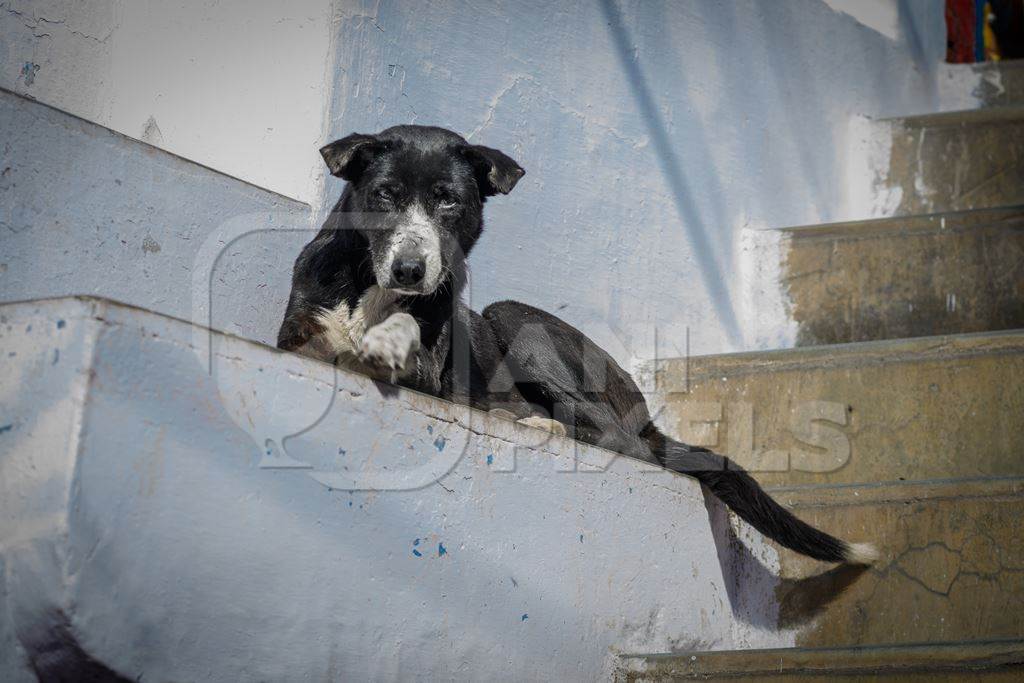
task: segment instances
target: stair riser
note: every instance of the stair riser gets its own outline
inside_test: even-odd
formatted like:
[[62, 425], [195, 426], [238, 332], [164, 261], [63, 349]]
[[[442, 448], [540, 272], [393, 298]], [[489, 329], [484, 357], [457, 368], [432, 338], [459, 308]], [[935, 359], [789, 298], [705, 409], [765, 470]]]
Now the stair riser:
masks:
[[[780, 624], [799, 628], [798, 643], [805, 646], [867, 645], [1017, 638], [1024, 630], [1024, 544], [1024, 483], [1020, 479], [995, 482], [951, 484], [931, 487], [916, 485], [845, 490], [827, 489], [775, 494], [804, 520], [845, 538], [874, 541], [883, 553], [883, 561], [856, 579], [839, 570], [826, 581], [819, 579], [803, 585], [793, 583], [779, 587]], [[826, 566], [787, 552], [782, 557], [782, 576], [797, 578], [816, 574]], [[813, 605], [827, 595], [833, 599], [826, 609], [808, 621]]]
[[715, 448], [754, 471], [764, 485], [840, 484], [862, 482], [1024, 475], [1024, 333], [1013, 333], [930, 338], [765, 353], [702, 357], [664, 362], [657, 376], [657, 393], [652, 402], [661, 408], [657, 420], [670, 432], [686, 441]]
[[787, 230], [781, 243], [783, 288], [792, 322], [797, 326], [797, 345], [826, 344], [1024, 328], [1024, 210], [985, 212], [980, 216], [965, 214]]
[[968, 117], [958, 124], [947, 118], [938, 122], [908, 120], [890, 122], [891, 144], [886, 178], [882, 183], [882, 190], [899, 192], [900, 199], [893, 215], [910, 215], [1013, 205], [1024, 202], [1024, 117], [993, 120]]

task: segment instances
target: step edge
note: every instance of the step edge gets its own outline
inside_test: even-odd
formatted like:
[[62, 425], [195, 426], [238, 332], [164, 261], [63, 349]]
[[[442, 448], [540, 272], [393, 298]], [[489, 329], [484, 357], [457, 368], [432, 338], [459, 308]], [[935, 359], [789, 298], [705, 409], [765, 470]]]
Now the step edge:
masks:
[[[873, 362], [878, 365], [902, 363], [923, 362], [945, 359], [964, 359], [982, 356], [997, 356], [1024, 352], [1024, 328], [1013, 329], [840, 343], [765, 350], [660, 359], [649, 361], [658, 377], [682, 363], [686, 364], [691, 382], [716, 378], [720, 375], [730, 377], [767, 372], [776, 372], [816, 367], [836, 369]], [[957, 347], [964, 342], [981, 342], [964, 348]]]
[[906, 129], [916, 130], [924, 128], [945, 128], [974, 125], [991, 125], [1024, 123], [1024, 104], [1011, 103], [1003, 105], [999, 105], [974, 109], [965, 109], [941, 112], [934, 112], [905, 116], [881, 118], [875, 120], [878, 122], [902, 127]]
[[909, 504], [915, 502], [936, 502], [948, 500], [965, 500], [1018, 498], [1024, 495], [1024, 476], [1007, 477], [959, 478], [946, 480], [932, 480], [885, 482], [869, 482], [857, 484], [820, 484], [795, 487], [766, 487], [766, 491], [781, 504], [795, 508], [828, 508], [870, 505]]
[[[864, 231], [886, 231], [898, 228], [908, 230], [950, 230], [958, 228], [965, 229], [977, 227], [987, 227], [991, 222], [1011, 220], [1018, 218], [1024, 220], [1024, 204], [1011, 204], [1002, 206], [906, 215], [813, 224], [806, 224], [768, 229], [791, 238], [797, 238], [823, 232]], [[961, 223], [975, 218], [979, 224], [967, 226]], [[942, 227], [944, 221], [947, 225]]]
[[0, 96], [7, 95], [32, 105], [38, 106], [74, 121], [79, 124], [102, 132], [133, 146], [136, 146], [146, 153], [156, 153], [209, 172], [217, 176], [240, 184], [248, 188], [270, 196], [274, 200], [292, 205], [294, 209], [312, 211], [311, 204], [230, 174], [189, 158], [95, 122], [54, 105], [19, 92], [0, 86]]
[[[618, 658], [623, 664], [638, 663], [661, 664], [677, 662], [688, 670], [691, 675], [729, 675], [786, 674], [830, 672], [897, 672], [959, 669], [974, 669], [1024, 665], [1024, 639], [996, 639], [975, 641], [957, 641], [808, 648], [780, 648], [757, 650], [696, 651], [675, 653], [619, 654]], [[785, 663], [785, 659], [804, 654], [808, 658], [823, 658], [819, 667], [806, 661]], [[750, 665], [740, 668], [734, 660], [728, 668], [722, 665], [725, 659], [747, 660]], [[890, 658], [890, 661], [862, 661], [879, 655]], [[778, 656], [776, 665], [769, 667], [765, 660]]]

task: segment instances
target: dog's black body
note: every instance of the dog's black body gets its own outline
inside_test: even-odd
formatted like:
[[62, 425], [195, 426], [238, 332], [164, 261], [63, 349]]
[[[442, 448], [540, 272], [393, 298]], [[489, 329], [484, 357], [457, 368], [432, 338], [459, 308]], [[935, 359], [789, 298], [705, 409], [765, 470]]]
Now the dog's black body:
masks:
[[644, 398], [630, 376], [582, 333], [554, 316], [524, 304], [510, 301], [491, 304], [479, 316], [463, 304], [460, 295], [466, 283], [466, 259], [483, 228], [482, 206], [489, 195], [509, 193], [525, 172], [511, 159], [497, 150], [470, 145], [458, 135], [438, 127], [398, 126], [376, 135], [351, 135], [320, 150], [333, 174], [349, 182], [321, 231], [301, 252], [295, 265], [292, 292], [278, 341], [279, 347], [351, 367], [421, 391], [486, 410], [502, 409], [519, 418], [543, 415], [564, 424], [575, 438], [694, 476], [748, 523], [790, 549], [826, 561], [866, 562], [872, 560], [870, 546], [848, 544], [803, 523], [771, 499], [749, 475], [722, 456], [672, 440], [653, 426]]

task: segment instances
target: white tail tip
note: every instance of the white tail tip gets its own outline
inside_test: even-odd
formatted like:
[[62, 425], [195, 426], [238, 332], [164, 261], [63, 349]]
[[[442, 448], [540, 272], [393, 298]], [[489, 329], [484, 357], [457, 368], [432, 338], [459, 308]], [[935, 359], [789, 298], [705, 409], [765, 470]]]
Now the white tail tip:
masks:
[[850, 564], [870, 565], [876, 562], [880, 556], [879, 551], [871, 543], [854, 543], [847, 544], [847, 548], [844, 554], [846, 562]]

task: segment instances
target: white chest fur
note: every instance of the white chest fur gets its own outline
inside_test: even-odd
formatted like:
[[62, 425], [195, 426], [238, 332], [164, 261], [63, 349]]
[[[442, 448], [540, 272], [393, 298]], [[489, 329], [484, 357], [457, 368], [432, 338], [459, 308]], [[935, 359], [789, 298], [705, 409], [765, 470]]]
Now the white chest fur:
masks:
[[373, 285], [361, 296], [355, 308], [351, 309], [345, 301], [340, 302], [334, 309], [324, 309], [318, 314], [317, 319], [325, 329], [315, 343], [317, 348], [314, 354], [326, 360], [336, 358], [341, 364], [349, 364], [355, 361], [364, 336], [367, 330], [388, 318], [391, 314], [399, 310], [396, 303], [400, 295]]

